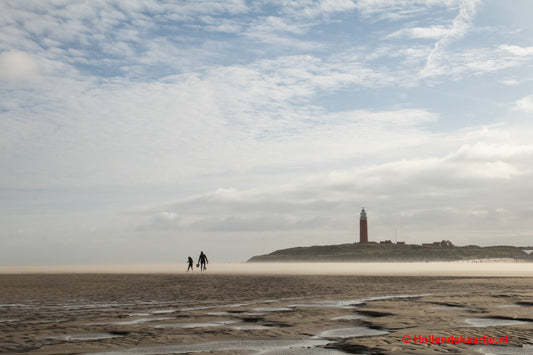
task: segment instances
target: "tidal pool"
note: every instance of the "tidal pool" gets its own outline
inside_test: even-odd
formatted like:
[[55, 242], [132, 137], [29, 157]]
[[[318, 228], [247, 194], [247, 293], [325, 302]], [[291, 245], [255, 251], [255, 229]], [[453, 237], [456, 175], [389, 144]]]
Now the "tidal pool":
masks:
[[483, 327], [500, 326], [513, 325], [522, 324], [526, 324], [530, 322], [525, 321], [509, 319], [491, 318], [470, 318], [465, 320], [471, 327]]

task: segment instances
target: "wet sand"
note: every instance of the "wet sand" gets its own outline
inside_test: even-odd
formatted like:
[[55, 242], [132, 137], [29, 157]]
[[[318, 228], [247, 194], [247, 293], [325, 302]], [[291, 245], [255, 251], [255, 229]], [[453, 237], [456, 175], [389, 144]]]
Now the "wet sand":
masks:
[[[0, 275], [0, 353], [26, 352], [40, 354], [77, 353], [127, 353], [156, 354], [197, 353], [233, 354], [278, 353], [309, 354], [362, 353], [385, 354], [493, 353], [500, 354], [533, 353], [533, 278], [528, 277], [308, 275], [181, 273], [177, 274], [36, 274]], [[480, 336], [507, 337], [507, 343], [499, 347], [471, 344], [419, 344], [401, 342], [404, 335], [425, 337]]]

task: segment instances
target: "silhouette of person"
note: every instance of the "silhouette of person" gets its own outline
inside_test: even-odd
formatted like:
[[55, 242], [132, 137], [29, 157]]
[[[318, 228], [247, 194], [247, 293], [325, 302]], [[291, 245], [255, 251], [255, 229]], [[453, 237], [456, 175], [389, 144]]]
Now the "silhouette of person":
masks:
[[187, 271], [188, 273], [189, 269], [193, 271], [193, 260], [191, 256], [189, 256], [188, 259], [188, 266]]
[[201, 272], [202, 271], [206, 270], [206, 265], [208, 262], [208, 260], [205, 254], [201, 251], [198, 261], [197, 267], [199, 263], [200, 265]]

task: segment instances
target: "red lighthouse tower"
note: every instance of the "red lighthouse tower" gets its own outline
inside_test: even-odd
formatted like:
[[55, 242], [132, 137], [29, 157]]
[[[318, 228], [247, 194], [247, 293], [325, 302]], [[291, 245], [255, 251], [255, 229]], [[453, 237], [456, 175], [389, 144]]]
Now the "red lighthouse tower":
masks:
[[364, 207], [363, 207], [361, 211], [360, 218], [360, 243], [368, 243], [368, 231], [367, 216]]

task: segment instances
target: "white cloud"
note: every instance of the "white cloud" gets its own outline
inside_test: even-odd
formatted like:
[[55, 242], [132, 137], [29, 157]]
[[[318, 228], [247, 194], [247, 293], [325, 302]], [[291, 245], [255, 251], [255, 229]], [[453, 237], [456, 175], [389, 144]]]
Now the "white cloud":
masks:
[[528, 156], [533, 153], [533, 145], [529, 144], [522, 145], [502, 144], [493, 144], [482, 142], [481, 143], [467, 144], [460, 147], [454, 155], [455, 157], [459, 157], [466, 160], [487, 159], [497, 160], [498, 161], [502, 159], [511, 159], [515, 157], [519, 157]]
[[233, 19], [219, 18], [214, 17], [210, 16], [202, 16], [201, 19], [205, 25], [201, 27], [207, 31], [229, 33], [233, 33], [237, 34], [243, 32], [244, 25], [241, 21]]
[[357, 3], [357, 9], [364, 18], [372, 19], [373, 18], [395, 21], [403, 20], [431, 12], [436, 8], [443, 7], [452, 10], [454, 10], [460, 7], [464, 1], [462, 0], [379, 0], [359, 0]]
[[471, 26], [472, 20], [476, 13], [477, 7], [481, 0], [474, 0], [470, 1], [461, 1], [458, 15], [454, 18], [450, 27], [444, 34], [435, 44], [431, 53], [428, 55], [425, 66], [421, 73], [422, 77], [427, 77], [444, 73], [442, 70], [441, 64], [444, 54], [443, 52], [450, 43], [464, 36]]
[[180, 229], [181, 223], [181, 219], [176, 213], [172, 212], [162, 211], [153, 216], [149, 224], [147, 225], [141, 225], [136, 228], [136, 231], [141, 232], [157, 230], [168, 231], [176, 230]]
[[445, 26], [432, 26], [430, 27], [418, 27], [402, 29], [386, 36], [386, 38], [395, 38], [404, 37], [418, 39], [439, 39], [447, 34], [448, 30]]
[[[449, 79], [458, 80], [475, 75], [482, 75], [488, 73], [494, 73], [513, 68], [518, 68], [528, 61], [531, 61], [533, 58], [514, 54], [500, 48], [500, 46], [495, 48], [484, 48], [447, 50], [445, 55], [440, 57], [438, 64], [429, 67], [426, 65], [420, 72], [420, 74], [407, 79], [407, 83], [416, 82], [421, 79], [429, 79], [438, 82]], [[507, 82], [503, 84], [510, 85], [515, 85], [517, 81]], [[405, 52], [400, 52], [401, 56]], [[406, 77], [410, 73], [405, 73]]]
[[294, 17], [298, 17], [313, 18], [323, 16], [327, 16], [339, 12], [351, 12], [357, 7], [356, 1], [348, 0], [319, 0], [321, 1], [296, 0], [292, 1], [281, 1], [280, 4], [282, 7], [284, 13]]
[[39, 73], [39, 65], [37, 60], [27, 53], [18, 51], [8, 51], [0, 53], [0, 80], [15, 81], [32, 81], [38, 79]]
[[323, 227], [324, 222], [322, 218], [318, 217], [303, 218], [297, 217], [290, 217], [272, 214], [263, 215], [259, 216], [248, 216], [244, 217], [238, 216], [232, 216], [220, 218], [207, 218], [198, 220], [188, 227], [190, 228], [208, 232], [265, 232], [288, 231], [307, 230], [319, 227]]
[[519, 111], [521, 111], [529, 114], [533, 112], [533, 95], [530, 95], [517, 100], [514, 106], [514, 110]]
[[525, 57], [532, 57], [533, 55], [533, 47], [524, 47], [513, 45], [502, 45], [501, 44], [500, 49], [508, 52], [513, 55], [521, 57], [527, 56]]
[[[288, 233], [292, 231], [309, 235], [318, 230], [326, 230], [334, 238], [353, 234], [353, 224], [361, 205], [365, 205], [372, 215], [373, 237], [385, 239], [382, 234], [401, 226], [402, 234], [409, 230], [411, 241], [424, 240], [427, 226], [433, 227], [432, 237], [436, 239], [452, 239], [460, 244], [469, 238], [471, 244], [485, 233], [501, 232], [514, 223], [525, 225], [523, 220], [518, 222], [518, 216], [527, 215], [530, 206], [521, 202], [520, 196], [533, 191], [533, 170], [529, 167], [533, 154], [533, 146], [527, 142], [528, 133], [521, 136], [511, 127], [488, 128], [482, 127], [456, 134], [456, 141], [466, 142], [455, 147], [455, 152], [441, 156], [433, 154], [430, 158], [414, 158], [377, 163], [371, 162], [361, 166], [341, 168], [325, 173], [307, 174], [305, 179], [296, 179], [280, 184], [242, 189], [221, 189], [146, 210], [140, 214], [149, 220], [163, 211], [170, 211], [183, 217], [180, 228], [192, 233], [244, 232], [249, 233]], [[440, 145], [448, 145], [448, 136], [433, 136], [432, 140], [419, 146], [418, 150], [431, 150]], [[497, 212], [504, 200], [507, 212]], [[453, 229], [454, 238], [444, 238]], [[306, 244], [315, 243], [311, 238]], [[525, 233], [524, 228], [516, 233]]]
[[[28, 140], [24, 154], [39, 152], [39, 158], [26, 160], [28, 165], [17, 163], [20, 152], [3, 161], [13, 168], [3, 182], [26, 187], [31, 181], [16, 177], [21, 170], [50, 172], [31, 179], [39, 185], [103, 184], [167, 183], [177, 179], [203, 174], [285, 167], [295, 164], [304, 167], [322, 163], [332, 163], [363, 154], [372, 154], [409, 148], [430, 140], [423, 128], [438, 121], [439, 115], [424, 109], [352, 110], [333, 112], [312, 104], [316, 93], [329, 90], [334, 91], [354, 84], [370, 88], [385, 80], [382, 73], [367, 70], [356, 55], [347, 52], [337, 54], [324, 60], [311, 56], [288, 56], [255, 62], [248, 65], [210, 68], [205, 73], [168, 76], [164, 82], [135, 84], [120, 77], [94, 86], [92, 81], [56, 81], [49, 83], [39, 105], [62, 106], [68, 117], [62, 117], [52, 112], [41, 111], [40, 115], [52, 122], [34, 124], [27, 136], [19, 133], [3, 142], [15, 142], [22, 137]], [[54, 131], [54, 141], [32, 140], [35, 136], [47, 135]], [[21, 101], [19, 107], [12, 107], [14, 116], [28, 107]], [[84, 155], [84, 168], [76, 162]]]
[[387, 127], [416, 126], [422, 124], [436, 121], [439, 115], [420, 109], [405, 109], [403, 110], [399, 110], [378, 112], [356, 111], [346, 113], [346, 118], [349, 117], [357, 121], [371, 126], [376, 125]]
[[515, 79], [506, 79], [501, 81], [502, 84], [508, 86], [516, 86], [520, 84], [520, 81], [519, 81]]
[[253, 20], [248, 24], [242, 34], [251, 40], [279, 47], [297, 48], [301, 50], [310, 50], [322, 47], [315, 42], [303, 39], [302, 38], [315, 23], [311, 21], [296, 21], [289, 17], [269, 16], [264, 16]]

